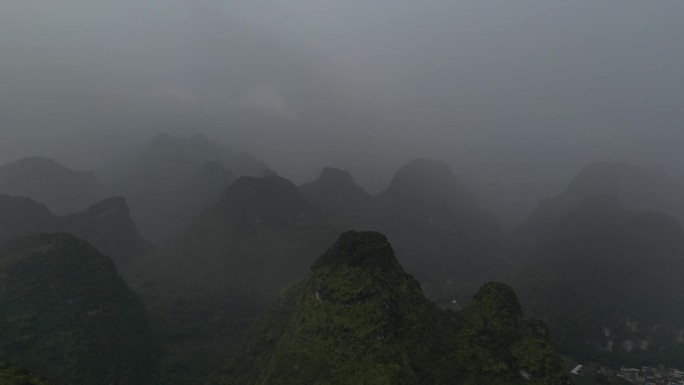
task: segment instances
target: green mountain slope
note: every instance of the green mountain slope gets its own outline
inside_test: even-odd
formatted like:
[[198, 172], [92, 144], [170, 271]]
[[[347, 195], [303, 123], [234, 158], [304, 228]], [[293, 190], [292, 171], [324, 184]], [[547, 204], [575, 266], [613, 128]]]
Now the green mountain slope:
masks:
[[[313, 264], [309, 277], [286, 291], [272, 308], [255, 323], [240, 352], [211, 383], [218, 384], [454, 384], [567, 384], [568, 380], [563, 374], [563, 362], [550, 346], [544, 325], [524, 319], [512, 289], [500, 284], [487, 284], [480, 290], [469, 307], [461, 313], [442, 310], [424, 298], [418, 282], [401, 268], [387, 239], [377, 232], [349, 232], [342, 235], [336, 243]], [[531, 375], [531, 381], [524, 380], [522, 375]]]
[[684, 359], [684, 287], [680, 274], [684, 269], [684, 232], [677, 221], [660, 213], [627, 209], [613, 196], [602, 195], [585, 198], [550, 229], [545, 241], [538, 244], [539, 251], [531, 256], [517, 279], [520, 294], [531, 313], [547, 322], [553, 332], [554, 341], [561, 350], [579, 359], [627, 365], [654, 364], [677, 365]]
[[0, 315], [0, 351], [10, 356], [19, 364], [59, 384], [72, 385], [114, 384], [146, 385], [155, 383], [159, 351], [145, 310], [137, 295], [120, 279], [112, 262], [87, 243], [65, 234], [35, 235], [8, 241], [0, 245], [0, 301], [2, 308]]

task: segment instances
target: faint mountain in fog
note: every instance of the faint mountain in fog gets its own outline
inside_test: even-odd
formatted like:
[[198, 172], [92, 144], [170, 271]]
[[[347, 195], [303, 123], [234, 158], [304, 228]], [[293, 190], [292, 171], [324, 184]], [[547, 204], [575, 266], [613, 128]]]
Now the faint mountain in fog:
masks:
[[517, 242], [534, 242], [535, 238], [543, 238], [553, 226], [580, 202], [587, 197], [594, 195], [607, 194], [615, 196], [626, 208], [638, 210], [650, 210], [664, 213], [678, 219], [681, 223], [684, 219], [684, 186], [679, 182], [656, 169], [647, 169], [624, 162], [595, 162], [582, 169], [561, 194], [541, 201], [526, 223], [513, 235]]
[[348, 230], [359, 230], [371, 228], [376, 225], [380, 215], [380, 202], [376, 197], [368, 193], [357, 185], [348, 171], [329, 167], [325, 167], [316, 181], [300, 186], [300, 189], [307, 200], [323, 211], [325, 215], [337, 225]]
[[0, 274], [3, 278], [0, 295], [3, 300], [3, 309], [0, 313], [0, 349], [20, 365], [52, 380], [54, 384], [75, 385], [109, 384], [136, 385], [156, 383], [158, 379], [158, 366], [161, 353], [142, 303], [135, 293], [120, 278], [111, 260], [83, 241], [66, 234], [34, 235], [0, 243]]
[[444, 162], [417, 158], [398, 169], [385, 192], [377, 195], [370, 195], [357, 186], [348, 172], [331, 168], [324, 169], [318, 180], [300, 187], [305, 197], [324, 212], [335, 224], [345, 229], [383, 231], [393, 243], [400, 262], [423, 283], [430, 298], [450, 303], [454, 297], [469, 298], [480, 285], [496, 276], [496, 265], [502, 231], [495, 216], [479, 207], [475, 199], [465, 187], [460, 184], [451, 168]]
[[129, 200], [134, 218], [142, 233], [155, 243], [165, 243], [184, 230], [196, 215], [214, 203], [225, 187], [237, 176], [246, 175], [259, 176], [269, 169], [266, 164], [247, 153], [233, 153], [201, 134], [188, 137], [176, 137], [166, 134], [161, 134], [151, 140], [131, 164], [127, 173], [111, 186], [115, 193], [125, 196]]
[[[491, 213], [481, 208], [466, 188], [460, 184], [452, 170], [446, 163], [432, 160], [416, 159], [406, 164], [397, 171], [388, 188], [380, 197], [384, 206], [384, 213], [379, 227], [392, 242], [402, 265], [440, 296], [451, 294], [467, 298], [483, 283], [494, 278], [498, 259], [498, 243], [502, 236], [502, 230], [496, 217]], [[451, 301], [446, 297], [441, 299]]]
[[265, 383], [284, 384], [400, 384], [489, 383], [523, 384], [528, 383], [521, 373], [527, 373], [538, 383], [564, 385], [569, 383], [562, 360], [549, 344], [546, 329], [538, 323], [524, 319], [513, 290], [504, 285], [491, 283], [483, 287], [476, 295], [472, 304], [459, 314], [440, 309], [424, 297], [419, 283], [400, 266], [388, 241], [382, 234], [371, 232], [347, 232], [314, 263], [307, 278], [286, 290], [275, 304], [254, 324], [239, 353], [211, 383], [244, 385]]
[[[260, 309], [273, 299], [281, 289], [305, 275], [308, 267], [337, 234], [315, 207], [308, 203], [294, 184], [280, 177], [241, 177], [229, 186], [216, 204], [206, 210], [177, 238], [168, 246], [130, 270], [129, 276], [152, 310], [153, 319], [160, 323], [160, 328], [166, 336], [181, 338], [234, 338], [245, 331], [236, 325], [253, 317], [255, 309]], [[193, 309], [192, 317], [185, 316], [188, 306]]]
[[148, 245], [138, 233], [129, 212], [125, 199], [117, 197], [107, 199], [81, 212], [63, 216], [59, 216], [51, 212], [48, 207], [29, 198], [0, 195], [0, 241], [6, 240], [35, 233], [48, 232], [64, 232], [71, 233], [90, 242], [102, 253], [112, 258], [116, 265], [120, 267], [140, 256], [148, 249]]
[[53, 160], [42, 157], [32, 157], [23, 159], [13, 163], [0, 167], [0, 194], [28, 197], [45, 204], [54, 212], [58, 214], [66, 214], [81, 210], [96, 202], [104, 197], [104, 189], [92, 173], [85, 171], [75, 171], [61, 165]]

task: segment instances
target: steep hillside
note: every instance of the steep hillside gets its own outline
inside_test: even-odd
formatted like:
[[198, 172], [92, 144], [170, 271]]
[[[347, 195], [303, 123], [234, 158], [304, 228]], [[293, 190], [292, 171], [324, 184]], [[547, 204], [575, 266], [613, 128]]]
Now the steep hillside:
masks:
[[[347, 232], [314, 263], [308, 278], [287, 290], [273, 307], [255, 323], [240, 352], [214, 380], [214, 384], [444, 384], [451, 383], [474, 384], [568, 384], [560, 358], [550, 346], [543, 326], [524, 319], [511, 288], [498, 284], [488, 284], [479, 291], [470, 307], [460, 314], [440, 309], [424, 298], [419, 283], [401, 268], [387, 239], [379, 233]], [[529, 375], [531, 380], [527, 381], [522, 377]]]
[[379, 228], [392, 242], [402, 265], [429, 289], [430, 297], [450, 302], [453, 297], [465, 302], [480, 285], [496, 277], [497, 266], [499, 262], [499, 242], [502, 236], [502, 231], [495, 216], [479, 207], [467, 189], [460, 184], [450, 167], [442, 162], [417, 158], [400, 168], [381, 197], [384, 206]]
[[0, 245], [0, 297], [3, 303], [3, 310], [0, 314], [0, 350], [22, 366], [59, 384], [72, 385], [115, 384], [145, 385], [155, 383], [160, 355], [146, 312], [140, 300], [118, 275], [112, 262], [87, 243], [65, 234], [35, 235], [8, 241]]
[[549, 234], [529, 260], [518, 278], [521, 296], [533, 315], [542, 318], [550, 326], [558, 348], [581, 359], [591, 359], [623, 365], [644, 363], [675, 365], [684, 359], [684, 286], [681, 275], [684, 270], [684, 234], [678, 222], [661, 213], [626, 209], [614, 196], [588, 196], [572, 209], [549, 230]]
[[140, 236], [132, 219], [125, 199], [120, 197], [112, 197], [96, 204], [81, 212], [60, 218], [58, 231], [72, 233], [86, 240], [95, 246], [102, 253], [112, 258], [117, 266], [123, 266], [138, 257], [149, 248], [146, 241]]
[[220, 201], [197, 218], [191, 226], [170, 245], [129, 270], [134, 285], [148, 303], [155, 321], [167, 340], [189, 340], [193, 343], [209, 338], [215, 341], [232, 341], [244, 332], [245, 323], [276, 296], [279, 291], [293, 281], [304, 276], [310, 264], [337, 234], [316, 209], [305, 201], [296, 187], [288, 180], [278, 177], [253, 178], [242, 177], [228, 187]]

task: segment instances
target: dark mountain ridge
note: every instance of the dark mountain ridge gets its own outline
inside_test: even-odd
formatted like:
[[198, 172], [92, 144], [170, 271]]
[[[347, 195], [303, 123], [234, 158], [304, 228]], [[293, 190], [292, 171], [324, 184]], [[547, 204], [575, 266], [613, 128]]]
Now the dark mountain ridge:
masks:
[[466, 383], [508, 384], [568, 384], [561, 359], [549, 346], [544, 326], [524, 319], [512, 289], [500, 284], [486, 284], [475, 297], [472, 305], [460, 314], [440, 309], [425, 299], [418, 282], [401, 268], [386, 238], [377, 232], [347, 232], [313, 264], [309, 277], [285, 291], [274, 306], [255, 323], [238, 355], [211, 383], [219, 384], [425, 384]]
[[55, 215], [44, 205], [28, 198], [0, 195], [0, 242], [34, 233], [47, 232], [61, 232], [72, 233], [92, 243], [99, 251], [113, 259], [116, 265], [120, 267], [141, 256], [149, 247], [146, 241], [138, 234], [125, 200], [119, 197], [109, 198], [88, 208], [81, 212], [63, 216]]
[[346, 171], [326, 168], [317, 181], [300, 187], [306, 198], [319, 208], [335, 223], [341, 228], [375, 230], [385, 233], [393, 243], [402, 264], [423, 283], [431, 298], [449, 303], [455, 298], [460, 298], [464, 303], [480, 285], [496, 277], [496, 264], [499, 258], [499, 243], [503, 234], [495, 216], [479, 207], [474, 197], [460, 184], [451, 168], [445, 162], [423, 159], [416, 159], [401, 167], [391, 181], [386, 191], [377, 195], [370, 195], [357, 186]]
[[676, 220], [661, 213], [626, 209], [615, 196], [599, 195], [585, 198], [554, 226], [524, 267], [518, 280], [521, 296], [532, 314], [544, 320], [551, 328], [554, 341], [562, 351], [582, 359], [592, 359], [600, 362], [620, 364], [657, 364], [674, 365], [684, 357], [684, 341], [681, 336], [684, 329], [684, 287], [680, 275], [684, 268], [684, 232]]
[[39, 234], [11, 240], [0, 244], [0, 297], [4, 306], [0, 316], [0, 350], [21, 366], [52, 380], [55, 384], [82, 385], [102, 384], [141, 385], [155, 383], [158, 378], [158, 364], [161, 354], [146, 313], [141, 301], [119, 276], [111, 260], [101, 254], [89, 244], [68, 234]]

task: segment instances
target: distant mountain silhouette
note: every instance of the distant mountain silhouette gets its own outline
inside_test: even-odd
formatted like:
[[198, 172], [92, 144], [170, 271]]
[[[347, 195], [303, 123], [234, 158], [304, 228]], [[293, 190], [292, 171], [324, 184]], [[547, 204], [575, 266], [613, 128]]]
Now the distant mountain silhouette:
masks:
[[530, 246], [545, 238], [556, 223], [564, 217], [580, 202], [589, 196], [606, 194], [615, 196], [626, 208], [638, 210], [647, 210], [665, 213], [679, 220], [684, 221], [684, 189], [681, 183], [656, 170], [649, 170], [623, 162], [595, 162], [582, 169], [561, 194], [541, 201], [526, 223], [514, 234], [515, 241]]
[[48, 158], [40, 157], [32, 157], [23, 159], [13, 163], [0, 167], [0, 194], [28, 197], [45, 204], [54, 212], [58, 214], [66, 214], [81, 210], [93, 204], [104, 197], [103, 188], [92, 173], [84, 171], [73, 171]]
[[[153, 316], [166, 336], [177, 338], [234, 338], [245, 331], [238, 325], [243, 319], [249, 322], [256, 312], [272, 300], [282, 288], [305, 275], [308, 267], [337, 234], [315, 207], [305, 201], [298, 189], [288, 180], [278, 177], [240, 177], [227, 188], [218, 203], [206, 210], [172, 243], [130, 270], [131, 281], [149, 304]], [[191, 316], [187, 315], [188, 309], [194, 309]]]
[[480, 207], [467, 189], [460, 184], [452, 170], [445, 162], [423, 159], [416, 159], [406, 164], [397, 171], [388, 188], [381, 196], [386, 208], [380, 227], [394, 245], [401, 263], [424, 284], [431, 298], [449, 303], [454, 296], [463, 300], [470, 297], [479, 286], [495, 277], [500, 256], [499, 245], [503, 232], [496, 217]]
[[314, 263], [309, 276], [283, 293], [276, 304], [255, 323], [240, 352], [214, 380], [213, 384], [251, 385], [264, 383], [281, 384], [433, 384], [456, 383], [519, 384], [568, 384], [569, 380], [564, 374], [563, 362], [551, 347], [544, 326], [524, 319], [513, 290], [504, 285], [491, 283], [481, 289], [470, 306], [460, 314], [440, 309], [424, 298], [418, 282], [401, 268], [387, 239], [382, 234], [371, 232], [349, 232], [342, 235], [337, 242]]
[[235, 177], [244, 175], [259, 176], [270, 168], [250, 154], [244, 153], [234, 154], [202, 134], [186, 137], [176, 137], [166, 134], [161, 134], [151, 140], [134, 160], [126, 174], [112, 185], [113, 192], [126, 197], [130, 203], [133, 216], [145, 237], [158, 244], [166, 243], [182, 232], [185, 228], [200, 212], [214, 204], [224, 189]]
[[430, 298], [449, 304], [456, 297], [465, 302], [480, 285], [496, 276], [497, 264], [500, 257], [499, 242], [502, 237], [502, 230], [495, 216], [479, 207], [475, 199], [465, 187], [460, 184], [451, 168], [444, 162], [417, 158], [403, 166], [398, 170], [387, 189], [379, 195], [370, 195], [356, 185], [347, 171], [325, 168], [318, 180], [300, 187], [305, 197], [322, 210], [331, 221], [344, 229], [376, 230], [385, 233], [392, 242], [402, 265], [422, 282]]
[[0, 244], [0, 265], [2, 309], [0, 313], [0, 350], [19, 365], [51, 380], [53, 384], [76, 385], [108, 384], [137, 385], [150, 384], [158, 381], [158, 365], [161, 354], [142, 302], [118, 275], [112, 261], [85, 242], [66, 234], [25, 236]]
[[381, 213], [381, 206], [378, 198], [368, 193], [356, 184], [349, 172], [340, 169], [325, 167], [316, 181], [300, 186], [301, 191], [306, 199], [324, 212], [327, 217], [341, 227], [350, 230], [360, 230], [376, 227]]
[[54, 214], [44, 205], [28, 198], [0, 195], [0, 242], [21, 236], [43, 232], [64, 232], [71, 233], [92, 243], [99, 251], [113, 259], [116, 265], [120, 267], [138, 257], [147, 250], [148, 246], [138, 233], [130, 215], [125, 199], [117, 197], [107, 199], [81, 212], [63, 216]]

